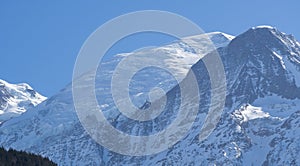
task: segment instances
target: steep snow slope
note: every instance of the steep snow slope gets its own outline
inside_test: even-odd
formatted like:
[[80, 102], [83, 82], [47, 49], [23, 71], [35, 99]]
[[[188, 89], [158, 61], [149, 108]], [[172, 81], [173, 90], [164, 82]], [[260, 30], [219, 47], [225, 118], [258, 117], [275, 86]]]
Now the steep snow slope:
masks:
[[[165, 151], [155, 155], [138, 157], [125, 156], [111, 152], [95, 143], [83, 129], [78, 120], [72, 102], [71, 88], [69, 85], [59, 93], [41, 104], [33, 111], [28, 111], [21, 116], [8, 121], [0, 127], [0, 144], [5, 147], [11, 147], [44, 155], [61, 165], [137, 165], [141, 164], [148, 165], [261, 165], [300, 164], [298, 157], [300, 153], [297, 129], [299, 125], [300, 96], [298, 83], [300, 48], [299, 44], [293, 37], [280, 32], [274, 28], [265, 26], [252, 28], [232, 40], [227, 46], [217, 49], [224, 63], [227, 80], [227, 88], [226, 107], [218, 126], [210, 136], [202, 142], [198, 140], [203, 121], [210, 105], [210, 83], [208, 74], [202, 61], [197, 62], [192, 68], [196, 75], [199, 85], [199, 89], [201, 96], [199, 113], [188, 135], [174, 146]], [[126, 55], [119, 55], [114, 59], [103, 64], [105, 70], [99, 71], [96, 84], [99, 103], [107, 118], [115, 128], [133, 135], [149, 135], [162, 130], [175, 119], [180, 100], [180, 92], [177, 84], [173, 83], [171, 78], [161, 74], [157, 78], [167, 78], [166, 85], [174, 85], [171, 87], [162, 87], [170, 90], [167, 94], [168, 99], [166, 107], [163, 113], [152, 121], [143, 123], [131, 121], [118, 112], [113, 104], [109, 93], [98, 93], [109, 89], [107, 82], [111, 76], [108, 71], [112, 70], [119, 60]], [[179, 42], [161, 48], [149, 50], [170, 50], [176, 58], [184, 55], [190, 57], [193, 50]], [[144, 74], [133, 79], [133, 88], [131, 93], [134, 99], [135, 94], [148, 92], [147, 90], [133, 89], [144, 83], [138, 81], [143, 79]], [[150, 73], [144, 87], [160, 84], [163, 80], [153, 81], [155, 72], [147, 71]], [[193, 41], [201, 43], [199, 37], [190, 37]], [[87, 74], [81, 79], [91, 79], [91, 75]], [[183, 67], [177, 69], [174, 65], [174, 69], [179, 74]], [[187, 83], [183, 77], [181, 84]], [[181, 73], [187, 73], [188, 69]], [[142, 103], [145, 99], [136, 103]], [[173, 49], [174, 44], [178, 46]], [[188, 58], [185, 62], [189, 62]]]
[[[130, 96], [132, 101], [137, 107], [141, 107], [149, 98], [148, 93], [154, 87], [160, 87], [166, 92], [172, 88], [186, 76], [192, 65], [196, 63], [201, 57], [215, 49], [221, 47], [226, 46], [234, 37], [225, 33], [217, 32], [210, 32], [212, 33], [203, 34], [184, 38], [180, 40], [165, 46], [156, 48], [144, 49], [141, 51], [130, 53], [116, 55], [115, 57], [107, 62], [102, 63], [97, 74], [98, 79], [96, 81], [102, 88], [111, 86], [112, 72], [120, 62], [130, 56], [135, 56], [140, 58], [140, 61], [136, 61], [128, 65], [126, 65], [123, 71], [131, 71], [131, 67], [134, 68], [142, 61], [147, 62], [152, 62], [155, 64], [160, 64], [164, 67], [162, 69], [150, 67], [144, 69], [135, 74], [130, 83]], [[99, 94], [109, 92], [110, 94], [110, 90], [101, 91], [101, 87], [98, 92]], [[154, 96], [156, 99], [162, 96]], [[167, 68], [171, 71], [162, 70]], [[100, 96], [106, 98], [105, 94]], [[211, 38], [211, 42], [207, 40]], [[104, 102], [103, 104], [108, 104]]]
[[18, 116], [30, 108], [31, 108], [35, 106], [45, 100], [46, 98], [35, 91], [27, 84], [21, 83], [23, 84], [16, 84], [16, 85], [8, 83], [4, 80], [0, 80], [0, 124], [5, 121]]

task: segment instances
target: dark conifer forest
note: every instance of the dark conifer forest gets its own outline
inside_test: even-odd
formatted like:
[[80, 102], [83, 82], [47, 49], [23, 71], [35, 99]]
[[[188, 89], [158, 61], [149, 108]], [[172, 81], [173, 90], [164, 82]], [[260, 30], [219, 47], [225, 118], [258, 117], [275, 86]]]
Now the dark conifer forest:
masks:
[[0, 148], [0, 166], [41, 166], [56, 166], [56, 164], [51, 161], [47, 158], [42, 158], [44, 157], [40, 156], [22, 151], [17, 151], [12, 149], [8, 150], [8, 151], [3, 148]]

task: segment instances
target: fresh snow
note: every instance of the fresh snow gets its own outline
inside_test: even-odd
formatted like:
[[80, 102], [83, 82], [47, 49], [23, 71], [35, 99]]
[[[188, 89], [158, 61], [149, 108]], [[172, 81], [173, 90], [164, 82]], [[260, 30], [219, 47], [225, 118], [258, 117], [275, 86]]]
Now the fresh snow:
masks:
[[267, 25], [258, 25], [260, 26], [252, 27], [252, 29], [276, 29], [274, 27]]
[[249, 104], [248, 105], [243, 107], [240, 112], [242, 114], [243, 118], [243, 122], [247, 122], [247, 121], [255, 119], [262, 118], [270, 117], [269, 113], [267, 113], [263, 112], [261, 107], [255, 107]]
[[25, 83], [17, 84], [11, 84], [3, 80], [0, 80], [0, 97], [2, 102], [0, 102], [0, 123], [1, 123], [14, 117], [16, 117], [27, 111], [27, 109], [31, 108], [39, 104], [47, 98], [43, 96], [33, 90], [29, 85]]

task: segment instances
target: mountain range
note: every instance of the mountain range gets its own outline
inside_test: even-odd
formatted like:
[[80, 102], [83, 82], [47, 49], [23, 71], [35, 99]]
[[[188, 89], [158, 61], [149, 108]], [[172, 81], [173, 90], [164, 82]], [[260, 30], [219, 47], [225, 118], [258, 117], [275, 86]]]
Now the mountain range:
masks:
[[[12, 85], [4, 81], [0, 81], [0, 110], [2, 123], [0, 127], [0, 145], [6, 148], [12, 148], [38, 154], [47, 157], [60, 165], [300, 165], [299, 155], [300, 151], [299, 131], [300, 123], [300, 43], [291, 35], [286, 34], [271, 26], [256, 26], [235, 37], [219, 32], [204, 34], [210, 38], [216, 47], [210, 47], [202, 35], [188, 37], [160, 47], [143, 49], [136, 52], [117, 55], [101, 64], [101, 69], [96, 76], [96, 92], [99, 105], [108, 121], [117, 129], [129, 134], [138, 136], [154, 134], [164, 129], [174, 121], [180, 102], [180, 86], [194, 72], [199, 86], [200, 101], [196, 101], [199, 106], [198, 114], [189, 132], [184, 138], [168, 149], [160, 153], [146, 156], [126, 156], [111, 151], [96, 143], [83, 128], [77, 116], [74, 106], [72, 95], [72, 84], [68, 85], [55, 95], [47, 99], [36, 92], [26, 84]], [[147, 93], [154, 87], [158, 86], [166, 91], [165, 95], [168, 99], [164, 110], [157, 118], [141, 123], [129, 119], [119, 112], [110, 93], [110, 82], [115, 68], [122, 59], [128, 56], [138, 55], [144, 57], [145, 62], [150, 61], [163, 61], [165, 65], [169, 65], [180, 80], [175, 81], [170, 73], [156, 69], [144, 70], [132, 78], [129, 91], [131, 99], [138, 108], [147, 108], [147, 103], [150, 104]], [[202, 58], [211, 56], [217, 52], [222, 60], [226, 76], [226, 95], [225, 106], [219, 122], [214, 130], [206, 139], [199, 141], [199, 133], [209, 109], [212, 89], [209, 75]], [[94, 76], [86, 73], [82, 78], [89, 79]], [[182, 41], [189, 40], [194, 46], [187, 45]], [[162, 59], [155, 59], [155, 54], [159, 54]], [[190, 96], [191, 105], [195, 104], [192, 96]], [[185, 109], [190, 110], [188, 105]]]

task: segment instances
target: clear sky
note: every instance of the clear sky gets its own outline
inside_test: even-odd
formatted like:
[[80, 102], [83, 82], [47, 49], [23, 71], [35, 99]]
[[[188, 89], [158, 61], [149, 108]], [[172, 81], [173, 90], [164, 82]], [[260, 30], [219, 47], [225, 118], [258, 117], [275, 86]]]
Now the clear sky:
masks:
[[[52, 0], [46, 1], [30, 0], [26, 1], [22, 0], [17, 1], [1, 0], [0, 5], [0, 78], [12, 83], [17, 83], [24, 82], [28, 83], [35, 89], [44, 95], [49, 96], [53, 95], [71, 81], [74, 62], [82, 44], [91, 33], [102, 24], [111, 19], [122, 14], [139, 10], [163, 10], [173, 12], [181, 15], [189, 19], [198, 24], [201, 28], [207, 32], [214, 31], [220, 31], [235, 35], [239, 34], [251, 27], [258, 25], [272, 25], [284, 32], [293, 34], [300, 41], [300, 1], [296, 0], [283, 1], [269, 0], [253, 0], [249, 1], [235, 0], [142, 0], [85, 0]], [[131, 42], [130, 46], [120, 43], [116, 52], [129, 52], [143, 45], [159, 45], [163, 43], [168, 42], [168, 38], [161, 37], [157, 35], [152, 36], [148, 34], [144, 34], [139, 39], [141, 40], [146, 38], [148, 42], [137, 42], [137, 40], [127, 40]]]

